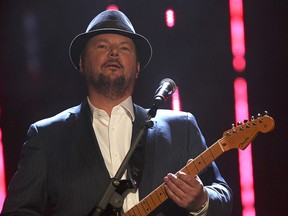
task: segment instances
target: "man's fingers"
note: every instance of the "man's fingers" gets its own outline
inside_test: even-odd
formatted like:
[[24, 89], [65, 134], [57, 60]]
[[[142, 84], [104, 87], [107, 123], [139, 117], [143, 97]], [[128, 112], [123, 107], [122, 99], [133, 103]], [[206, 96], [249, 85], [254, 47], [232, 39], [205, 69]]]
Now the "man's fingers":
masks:
[[185, 190], [185, 185], [183, 184], [186, 184], [183, 180], [179, 179], [179, 177], [177, 175], [169, 173], [165, 179], [164, 180], [166, 184], [173, 194], [174, 194], [179, 197], [180, 197], [184, 196], [183, 187]]
[[175, 175], [173, 174], [169, 174], [164, 178], [165, 184], [165, 188], [166, 192], [170, 199], [171, 199], [180, 206], [183, 207], [187, 206], [187, 202], [186, 198], [187, 196], [183, 190], [180, 188], [183, 186], [181, 186], [184, 182]]

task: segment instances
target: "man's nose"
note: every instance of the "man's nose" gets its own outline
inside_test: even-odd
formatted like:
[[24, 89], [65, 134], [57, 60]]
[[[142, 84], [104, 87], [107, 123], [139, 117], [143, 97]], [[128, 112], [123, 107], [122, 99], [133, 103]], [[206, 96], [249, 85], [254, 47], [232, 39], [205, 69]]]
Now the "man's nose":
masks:
[[110, 49], [109, 56], [111, 58], [119, 58], [119, 51], [117, 47], [113, 47]]

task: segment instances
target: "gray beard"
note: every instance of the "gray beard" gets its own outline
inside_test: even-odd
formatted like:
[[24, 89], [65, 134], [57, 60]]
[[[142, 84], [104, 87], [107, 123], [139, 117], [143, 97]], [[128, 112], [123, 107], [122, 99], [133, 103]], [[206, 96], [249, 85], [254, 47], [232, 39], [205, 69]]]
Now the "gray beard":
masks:
[[109, 77], [102, 74], [99, 74], [98, 80], [96, 80], [92, 78], [90, 79], [90, 83], [91, 83], [95, 91], [111, 100], [116, 100], [121, 98], [126, 95], [125, 94], [131, 85], [130, 80], [128, 81], [127, 82], [124, 75], [118, 77], [114, 79], [112, 79]]

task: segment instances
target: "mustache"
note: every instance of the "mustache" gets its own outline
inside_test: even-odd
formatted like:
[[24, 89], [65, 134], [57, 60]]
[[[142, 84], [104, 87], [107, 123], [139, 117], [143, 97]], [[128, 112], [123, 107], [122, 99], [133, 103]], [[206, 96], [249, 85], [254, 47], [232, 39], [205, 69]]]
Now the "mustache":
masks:
[[123, 68], [123, 66], [119, 60], [120, 59], [110, 59], [105, 62], [104, 63], [102, 66], [106, 66], [110, 64], [114, 64], [115, 66], [115, 64], [121, 68]]

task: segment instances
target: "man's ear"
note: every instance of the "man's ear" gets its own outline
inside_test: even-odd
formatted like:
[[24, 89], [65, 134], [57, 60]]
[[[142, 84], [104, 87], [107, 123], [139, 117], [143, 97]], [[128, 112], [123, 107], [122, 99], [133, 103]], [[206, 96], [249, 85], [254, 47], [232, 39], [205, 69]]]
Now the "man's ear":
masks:
[[137, 67], [136, 79], [137, 78], [138, 78], [140, 71], [140, 67], [141, 69], [140, 64], [138, 61], [136, 68]]
[[82, 59], [82, 56], [80, 56], [79, 65], [79, 71], [83, 74], [84, 73], [83, 66], [84, 68], [84, 63]]

